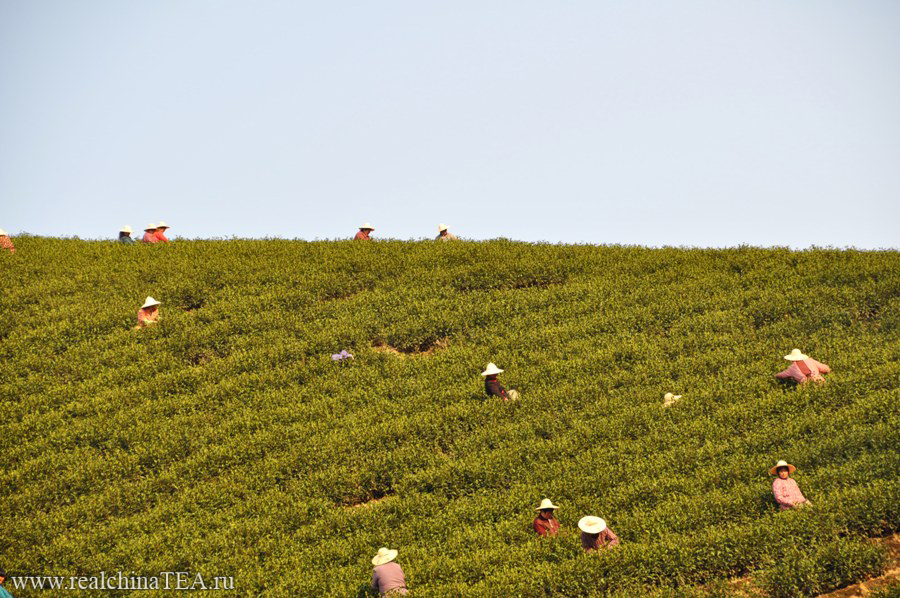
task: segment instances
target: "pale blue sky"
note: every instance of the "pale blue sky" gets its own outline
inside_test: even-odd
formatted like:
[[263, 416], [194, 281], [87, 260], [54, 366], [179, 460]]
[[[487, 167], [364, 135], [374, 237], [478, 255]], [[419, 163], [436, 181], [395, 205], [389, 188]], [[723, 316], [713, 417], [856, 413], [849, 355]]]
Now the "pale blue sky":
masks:
[[167, 220], [175, 237], [349, 237], [364, 220], [376, 225], [375, 237], [416, 238], [433, 236], [440, 221], [463, 237], [576, 242], [707, 246], [754, 245], [900, 247], [900, 1], [792, 0], [569, 1], [317, 2], [262, 0], [0, 0], [0, 226], [15, 233], [111, 238], [123, 223], [140, 230], [148, 221]]

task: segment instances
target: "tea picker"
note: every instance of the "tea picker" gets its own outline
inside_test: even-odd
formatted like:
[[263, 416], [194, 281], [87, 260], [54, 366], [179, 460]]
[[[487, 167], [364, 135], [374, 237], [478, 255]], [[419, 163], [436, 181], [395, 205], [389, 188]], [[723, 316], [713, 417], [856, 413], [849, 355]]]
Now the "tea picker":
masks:
[[138, 311], [137, 316], [138, 323], [136, 328], [142, 328], [157, 323], [159, 320], [159, 308], [160, 302], [149, 296], [148, 296], [144, 303]]
[[779, 460], [769, 471], [770, 475], [777, 476], [773, 483], [773, 493], [778, 504], [781, 510], [788, 510], [792, 508], [810, 506], [811, 504], [804, 496], [800, 490], [796, 481], [790, 476], [797, 468], [783, 460]]
[[7, 577], [6, 571], [0, 566], [0, 598], [12, 598], [12, 595], [4, 588], [2, 584], [6, 581]]
[[505, 371], [499, 368], [491, 362], [481, 374], [485, 379], [485, 393], [489, 396], [497, 396], [506, 401], [519, 399], [519, 393], [513, 389], [507, 390], [497, 379], [498, 374]]
[[381, 547], [372, 559], [372, 563], [374, 567], [371, 587], [380, 592], [382, 596], [406, 595], [408, 592], [406, 585], [405, 575], [400, 565], [394, 561], [399, 551]]
[[804, 354], [798, 349], [794, 348], [789, 355], [784, 356], [784, 359], [792, 362], [791, 366], [775, 375], [776, 378], [784, 380], [792, 379], [799, 384], [804, 384], [811, 380], [818, 382], [824, 382], [823, 374], [831, 373], [831, 368], [827, 365], [817, 361]]
[[370, 223], [366, 222], [361, 227], [360, 225], [359, 230], [354, 237], [354, 240], [371, 240], [370, 233], [375, 230]]
[[676, 404], [682, 397], [682, 395], [675, 395], [670, 392], [664, 395], [664, 399], [663, 406], [666, 407], [670, 407]]
[[456, 236], [448, 231], [447, 225], [443, 224], [439, 224], [438, 229], [438, 235], [435, 240], [444, 242], [455, 241], [459, 239]]
[[595, 551], [616, 546], [620, 543], [619, 537], [609, 528], [604, 519], [594, 516], [587, 516], [578, 521], [578, 526], [581, 531], [581, 540], [582, 548], [586, 551]]
[[15, 253], [15, 248], [12, 242], [7, 233], [4, 229], [0, 229], [0, 250], [6, 249], [11, 253]]
[[152, 223], [146, 226], [144, 230], [144, 234], [142, 238], [142, 242], [147, 243], [157, 243], [160, 241], [156, 235], [157, 225]]
[[559, 523], [555, 516], [555, 510], [559, 508], [556, 504], [555, 506], [550, 499], [545, 498], [535, 510], [539, 512], [533, 523], [533, 529], [541, 536], [554, 536], [558, 534], [560, 527]]
[[133, 230], [129, 225], [125, 225], [120, 229], [118, 239], [119, 242], [127, 244], [133, 244], [134, 240], [131, 236]]
[[158, 242], [168, 243], [169, 239], [165, 236], [165, 232], [169, 227], [165, 221], [161, 221], [157, 226], [155, 233]]

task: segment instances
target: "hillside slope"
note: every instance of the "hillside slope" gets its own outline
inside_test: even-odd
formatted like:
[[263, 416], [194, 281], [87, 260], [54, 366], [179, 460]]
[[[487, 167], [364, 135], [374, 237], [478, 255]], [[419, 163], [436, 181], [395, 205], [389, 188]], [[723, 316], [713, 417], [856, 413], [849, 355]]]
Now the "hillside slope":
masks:
[[[824, 591], [878, 571], [881, 556], [856, 537], [896, 532], [900, 521], [900, 253], [767, 249], [700, 250], [518, 244], [504, 241], [446, 244], [423, 242], [180, 241], [167, 246], [121, 246], [115, 243], [21, 237], [15, 255], [0, 255], [0, 461], [4, 474], [0, 479], [0, 564], [12, 573], [186, 572], [233, 576], [239, 595], [356, 596], [371, 577], [370, 559], [380, 545], [396, 548], [415, 596], [635, 595], [759, 571], [762, 578], [786, 574], [796, 593]], [[799, 512], [778, 513], [766, 469], [780, 457], [799, 465], [795, 478], [816, 507]], [[773, 379], [794, 346], [833, 367], [826, 386], [795, 389]], [[602, 515], [622, 539], [622, 547], [599, 556], [582, 554], [575, 523], [585, 514]], [[530, 528], [534, 506], [546, 496], [559, 503], [563, 537], [538, 541]], [[515, 405], [483, 400], [481, 370], [491, 360], [507, 371], [500, 379], [523, 394]], [[148, 294], [162, 301], [162, 322], [153, 329], [133, 331], [136, 310]], [[668, 411], [660, 405], [667, 390], [685, 397]], [[345, 348], [356, 357], [338, 365], [329, 356]]]

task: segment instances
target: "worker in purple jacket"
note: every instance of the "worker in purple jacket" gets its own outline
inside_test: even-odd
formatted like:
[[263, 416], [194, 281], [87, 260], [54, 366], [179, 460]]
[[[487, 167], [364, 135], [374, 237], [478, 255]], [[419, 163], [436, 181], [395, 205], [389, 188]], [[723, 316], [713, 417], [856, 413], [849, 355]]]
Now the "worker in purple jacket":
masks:
[[804, 354], [798, 349], [794, 348], [790, 354], [783, 358], [792, 362], [791, 366], [775, 375], [779, 379], [792, 379], [799, 384], [804, 384], [811, 380], [818, 382], [824, 382], [823, 375], [831, 372], [830, 366], [817, 361]]
[[404, 595], [408, 593], [404, 572], [400, 566], [394, 560], [398, 554], [397, 550], [390, 550], [385, 547], [381, 547], [371, 561], [374, 566], [372, 584], [372, 588], [380, 592], [381, 596], [389, 596]]
[[796, 467], [783, 460], [779, 460], [769, 471], [770, 475], [777, 476], [773, 483], [773, 493], [778, 504], [781, 510], [787, 510], [796, 507], [803, 507], [811, 505], [801, 492], [797, 482], [789, 476], [796, 470]]

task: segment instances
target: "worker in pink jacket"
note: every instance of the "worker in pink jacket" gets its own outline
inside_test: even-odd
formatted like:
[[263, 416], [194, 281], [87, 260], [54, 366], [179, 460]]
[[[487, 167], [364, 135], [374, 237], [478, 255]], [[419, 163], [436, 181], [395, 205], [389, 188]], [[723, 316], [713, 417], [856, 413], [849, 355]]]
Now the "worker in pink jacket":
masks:
[[142, 243], [158, 243], [159, 240], [156, 234], [157, 230], [157, 225], [150, 223], [144, 230], [145, 232], [142, 238]]
[[804, 384], [811, 380], [818, 382], [824, 382], [823, 374], [831, 373], [831, 368], [827, 365], [817, 361], [804, 354], [798, 349], [794, 348], [790, 354], [783, 358], [792, 362], [791, 366], [774, 376], [779, 379], [792, 379], [799, 384]]
[[786, 510], [797, 507], [803, 507], [811, 505], [801, 492], [797, 482], [789, 476], [796, 470], [796, 467], [783, 460], [779, 460], [769, 471], [770, 475], [777, 476], [773, 483], [773, 493], [778, 504], [781, 510]]
[[395, 562], [398, 552], [397, 550], [389, 549], [382, 546], [372, 560], [373, 568], [372, 588], [380, 592], [381, 596], [389, 596], [404, 595], [408, 593], [405, 575], [400, 565]]

